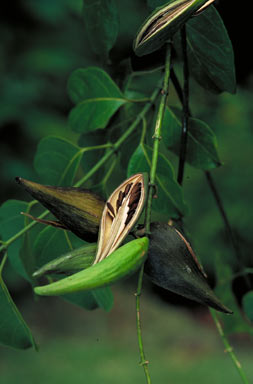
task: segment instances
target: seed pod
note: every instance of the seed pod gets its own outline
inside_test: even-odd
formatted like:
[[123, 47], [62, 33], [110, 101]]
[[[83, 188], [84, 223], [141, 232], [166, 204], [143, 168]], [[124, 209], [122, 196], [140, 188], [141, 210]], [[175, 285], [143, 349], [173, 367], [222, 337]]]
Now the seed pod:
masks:
[[69, 275], [79, 271], [87, 268], [91, 266], [94, 261], [95, 255], [96, 255], [97, 245], [96, 243], [92, 244], [87, 244], [77, 249], [71, 251], [49, 262], [33, 273], [33, 277], [40, 277], [46, 275], [56, 274], [60, 274]]
[[211, 4], [214, 0], [174, 0], [176, 1], [171, 1], [161, 7], [157, 8], [145, 21], [138, 32], [134, 44], [134, 51], [139, 57], [153, 52], [160, 48], [172, 37], [175, 32], [177, 32], [190, 17], [197, 12], [203, 10], [207, 5]]
[[232, 314], [232, 311], [223, 305], [216, 296], [208, 284], [205, 276], [190, 245], [179, 231], [169, 225], [160, 223], [153, 223], [151, 226], [151, 231], [150, 244], [147, 261], [145, 264], [145, 272], [153, 283], [161, 287], [202, 304], [207, 305], [227, 314]]
[[24, 187], [26, 191], [42, 204], [45, 207], [59, 220], [59, 222], [50, 220], [38, 220], [39, 222], [70, 230], [79, 237], [84, 240], [93, 241], [97, 239], [100, 220], [104, 206], [104, 201], [98, 196], [92, 192], [82, 188], [45, 186], [20, 178], [16, 178], [16, 181]]
[[86, 290], [91, 290], [109, 285], [131, 274], [137, 270], [145, 260], [149, 242], [147, 237], [143, 237], [127, 243], [118, 249], [109, 256], [97, 264], [95, 264], [88, 268], [56, 282], [45, 286], [35, 287], [34, 290], [36, 294], [50, 296], [55, 295], [59, 295]]
[[110, 196], [105, 205], [101, 220], [99, 232], [99, 237], [97, 254], [94, 263], [98, 263], [113, 252], [120, 245], [139, 218], [144, 206], [146, 198], [146, 188], [149, 175], [140, 173], [130, 177], [119, 186]]

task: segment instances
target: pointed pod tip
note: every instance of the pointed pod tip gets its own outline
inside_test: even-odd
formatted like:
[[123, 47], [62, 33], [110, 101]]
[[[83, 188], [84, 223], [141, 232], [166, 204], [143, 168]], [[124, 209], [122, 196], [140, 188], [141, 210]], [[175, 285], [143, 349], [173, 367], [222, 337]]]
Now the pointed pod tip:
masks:
[[22, 178], [17, 176], [16, 178], [15, 176], [15, 180], [19, 185], [22, 181]]

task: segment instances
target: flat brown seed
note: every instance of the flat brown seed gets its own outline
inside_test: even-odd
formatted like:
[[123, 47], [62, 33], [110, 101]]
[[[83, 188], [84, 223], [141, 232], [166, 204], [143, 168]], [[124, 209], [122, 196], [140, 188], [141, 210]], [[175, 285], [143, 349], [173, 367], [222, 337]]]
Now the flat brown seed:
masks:
[[114, 218], [115, 216], [115, 212], [113, 207], [110, 202], [108, 202], [106, 203], [108, 208], [112, 214]]
[[127, 195], [129, 192], [133, 183], [130, 183], [126, 185], [124, 192], [124, 196], [128, 196]]

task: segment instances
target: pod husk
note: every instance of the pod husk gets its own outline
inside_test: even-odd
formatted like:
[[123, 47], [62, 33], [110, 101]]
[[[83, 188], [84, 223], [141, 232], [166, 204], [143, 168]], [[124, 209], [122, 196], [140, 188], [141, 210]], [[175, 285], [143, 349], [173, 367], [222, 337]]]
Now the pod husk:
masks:
[[229, 314], [233, 313], [230, 309], [223, 305], [210, 287], [201, 267], [198, 262], [196, 257], [192, 250], [190, 245], [179, 231], [165, 223], [152, 223], [151, 228], [151, 232], [150, 243], [147, 260], [145, 264], [145, 273], [153, 283], [163, 288], [190, 299], [213, 308], [219, 311]]
[[[17, 177], [16, 180], [31, 196], [37, 200], [53, 214], [59, 221], [59, 228], [61, 224], [67, 229], [71, 231], [79, 237], [84, 240], [92, 242], [97, 240], [100, 221], [105, 203], [102, 198], [90, 191], [82, 188], [68, 187], [59, 187], [43, 185]], [[50, 222], [47, 223], [51, 225]]]

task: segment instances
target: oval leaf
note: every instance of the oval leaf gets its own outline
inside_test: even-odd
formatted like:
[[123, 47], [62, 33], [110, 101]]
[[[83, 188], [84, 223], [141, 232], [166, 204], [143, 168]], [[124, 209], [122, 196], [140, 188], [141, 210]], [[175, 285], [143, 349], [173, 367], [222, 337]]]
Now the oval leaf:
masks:
[[115, 0], [83, 0], [83, 17], [90, 45], [94, 53], [105, 58], [110, 50], [113, 46], [116, 40], [118, 34], [119, 22], [117, 8]]
[[[217, 93], [225, 91], [235, 93], [236, 89], [236, 85], [234, 59], [233, 48], [226, 29], [222, 20], [217, 10], [212, 5], [209, 8], [199, 15], [191, 19], [187, 23], [187, 50], [190, 74], [191, 73], [201, 86], [209, 90]], [[180, 36], [178, 33], [174, 38], [174, 44], [177, 52], [181, 57], [181, 47]]]
[[[217, 143], [215, 134], [206, 123], [198, 119], [193, 118], [189, 118], [189, 127], [186, 160], [189, 164], [197, 168], [204, 170], [212, 169], [221, 165], [217, 151]], [[181, 120], [176, 112], [166, 107], [163, 123], [163, 141], [166, 147], [171, 150], [178, 156], [180, 153], [181, 137], [182, 127]]]
[[[2, 240], [6, 241], [17, 233], [24, 228], [26, 218], [19, 213], [26, 212], [28, 208], [29, 204], [26, 202], [15, 200], [7, 200], [0, 208], [0, 222], [1, 226], [0, 230], [1, 238]], [[8, 256], [10, 261], [16, 272], [26, 279], [29, 279], [27, 272], [24, 266], [21, 258], [19, 252], [22, 244], [23, 238], [21, 237], [11, 244], [8, 249]]]
[[251, 292], [246, 293], [243, 298], [243, 308], [245, 313], [251, 322], [253, 323], [253, 291], [249, 291]]
[[28, 327], [13, 301], [3, 280], [0, 274], [0, 314], [1, 312], [0, 321], [0, 343], [15, 348], [22, 349], [26, 349], [32, 346], [36, 348], [34, 339]]
[[72, 185], [76, 173], [82, 156], [82, 153], [79, 147], [60, 137], [49, 136], [41, 140], [38, 146], [34, 161], [34, 166], [43, 183], [54, 185], [68, 186]]
[[68, 90], [71, 100], [78, 105], [73, 108], [68, 119], [73, 130], [82, 133], [93, 131], [100, 128], [105, 128], [109, 120], [118, 109], [121, 106], [127, 101], [118, 87], [108, 75], [105, 71], [96, 67], [92, 67], [85, 69], [79, 69], [73, 72], [68, 83]]

